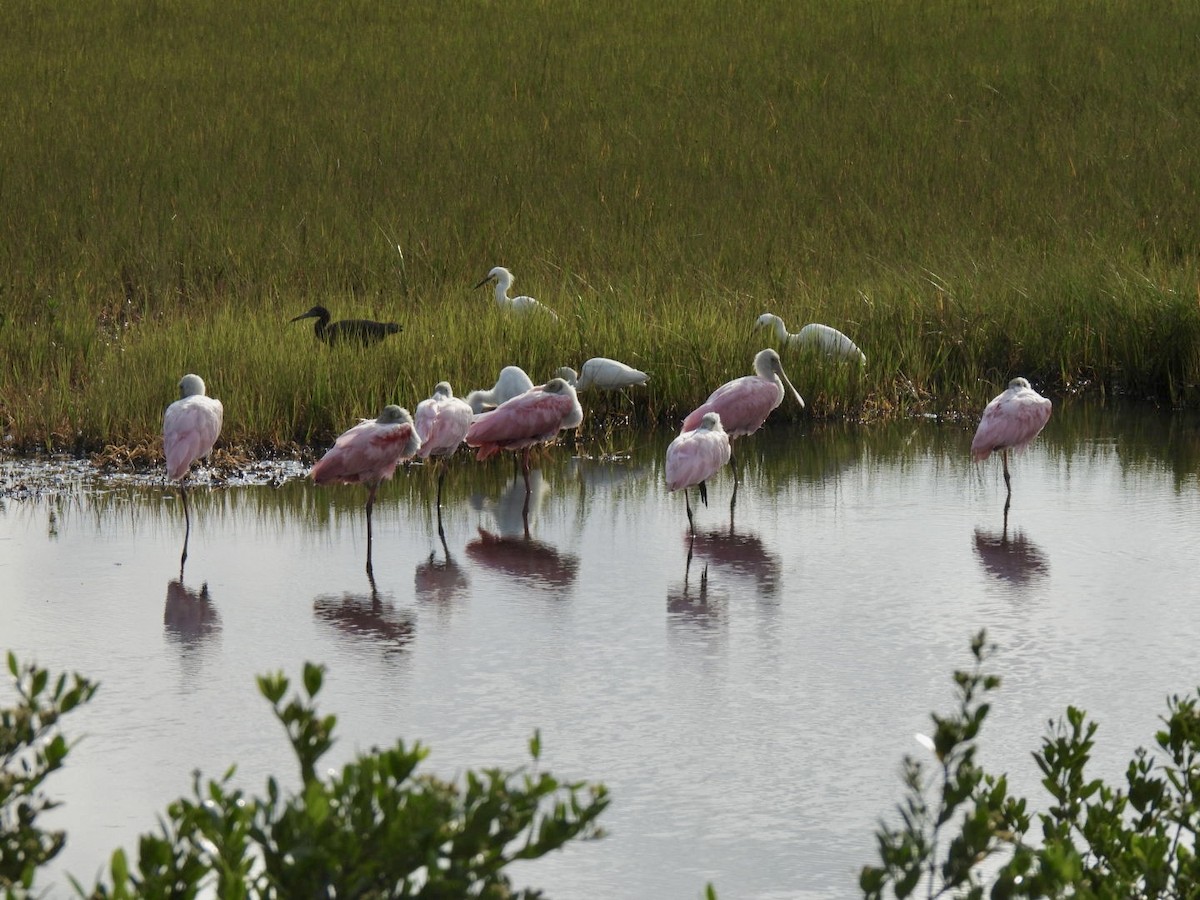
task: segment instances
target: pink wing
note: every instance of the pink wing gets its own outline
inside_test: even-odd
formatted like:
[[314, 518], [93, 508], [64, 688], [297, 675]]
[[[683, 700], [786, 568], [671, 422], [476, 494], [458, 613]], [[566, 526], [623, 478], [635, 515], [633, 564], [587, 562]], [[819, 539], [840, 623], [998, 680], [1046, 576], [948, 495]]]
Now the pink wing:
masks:
[[375, 420], [365, 420], [341, 435], [333, 446], [313, 468], [309, 474], [317, 484], [373, 482], [390, 478], [399, 462], [414, 452], [411, 445], [416, 436], [412, 424], [379, 425]]
[[436, 399], [430, 398], [418, 404], [415, 416], [415, 426], [422, 443], [418, 456], [423, 459], [433, 455], [447, 455], [453, 452], [463, 440], [472, 423], [473, 414], [469, 404], [457, 398]]
[[994, 451], [1003, 449], [1022, 450], [1039, 434], [1049, 420], [1052, 410], [1052, 402], [1032, 391], [1022, 391], [1015, 393], [1006, 392], [993, 399], [985, 409], [971, 446], [971, 456], [976, 461], [984, 460]]
[[666, 455], [666, 478], [668, 490], [673, 491], [691, 486], [710, 478], [729, 461], [731, 452], [728, 436], [722, 432], [703, 430], [694, 430], [679, 435], [671, 442]]
[[473, 447], [492, 445], [510, 447], [523, 446], [549, 439], [556, 434], [561, 424], [572, 412], [575, 403], [569, 395], [544, 392], [535, 388], [509, 400], [487, 413], [476, 416], [465, 437], [466, 444]]
[[685, 419], [681, 431], [688, 432], [698, 427], [706, 412], [718, 412], [727, 435], [731, 438], [752, 433], [762, 425], [771, 412], [783, 401], [783, 389], [779, 383], [754, 376], [745, 376], [726, 383], [714, 391], [703, 405], [692, 411]]
[[164, 449], [169, 479], [177, 480], [185, 476], [194, 461], [209, 454], [221, 431], [223, 416], [223, 408], [219, 400], [202, 395], [192, 395], [171, 403], [164, 414]]

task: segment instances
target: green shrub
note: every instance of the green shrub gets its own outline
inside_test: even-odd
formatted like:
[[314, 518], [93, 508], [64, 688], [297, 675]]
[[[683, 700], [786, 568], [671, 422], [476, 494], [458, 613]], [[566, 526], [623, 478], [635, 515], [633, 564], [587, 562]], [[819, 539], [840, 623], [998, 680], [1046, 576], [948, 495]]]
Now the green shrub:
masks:
[[[87, 890], [74, 881], [78, 894], [94, 898], [195, 897], [214, 892], [221, 898], [501, 898], [542, 896], [535, 890], [514, 891], [504, 870], [512, 861], [536, 859], [570, 841], [601, 836], [596, 820], [609, 802], [604, 786], [562, 782], [536, 768], [541, 743], [536, 733], [530, 743], [532, 769], [468, 771], [461, 786], [416, 771], [428, 750], [402, 743], [360, 754], [337, 774], [319, 779], [317, 763], [334, 743], [335, 716], [319, 716], [313, 702], [321, 688], [324, 668], [306, 663], [302, 690], [286, 700], [290, 682], [280, 674], [259, 678], [259, 687], [286, 731], [299, 764], [301, 784], [295, 793], [284, 791], [274, 777], [268, 779], [265, 797], [248, 796], [231, 785], [233, 767], [216, 781], [194, 776], [192, 796], [170, 803], [157, 831], [140, 836], [135, 862], [120, 848], [112, 855], [108, 878]], [[17, 682], [18, 705], [0, 712], [3, 776], [0, 780], [0, 823], [3, 827], [0, 883], [9, 898], [27, 897], [36, 871], [62, 849], [64, 834], [43, 832], [37, 825], [37, 814], [55, 805], [40, 792], [41, 783], [65, 758], [68, 747], [56, 728], [58, 717], [92, 696], [96, 686], [76, 675], [71, 683], [61, 675], [48, 695], [49, 673], [32, 665], [20, 668], [10, 653], [9, 668]]]
[[42, 791], [43, 781], [61, 767], [69, 752], [69, 744], [57, 728], [59, 718], [92, 697], [97, 686], [77, 674], [68, 679], [65, 674], [51, 682], [49, 673], [34, 666], [20, 667], [14, 655], [9, 652], [6, 663], [15, 683], [17, 702], [12, 708], [0, 708], [0, 887], [7, 897], [19, 897], [30, 888], [37, 870], [55, 857], [65, 844], [65, 833], [41, 829], [36, 821], [40, 814], [57, 806]]
[[1171, 696], [1155, 754], [1140, 749], [1127, 767], [1124, 789], [1085, 775], [1097, 728], [1080, 709], [1070, 707], [1033, 755], [1053, 803], [1046, 812], [1033, 813], [1027, 800], [1009, 795], [1005, 776], [987, 773], [974, 760], [978, 737], [990, 707], [985, 697], [1000, 685], [998, 677], [983, 673], [983, 665], [994, 649], [982, 631], [973, 641], [974, 669], [955, 673], [959, 707], [948, 716], [934, 715], [930, 749], [938, 763], [931, 771], [911, 756], [905, 758], [906, 797], [899, 807], [900, 827], [881, 826], [877, 834], [880, 865], [864, 867], [859, 882], [866, 898], [914, 896], [984, 898], [1192, 898], [1200, 896], [1200, 863], [1196, 856], [1200, 813], [1200, 706], [1195, 696]]

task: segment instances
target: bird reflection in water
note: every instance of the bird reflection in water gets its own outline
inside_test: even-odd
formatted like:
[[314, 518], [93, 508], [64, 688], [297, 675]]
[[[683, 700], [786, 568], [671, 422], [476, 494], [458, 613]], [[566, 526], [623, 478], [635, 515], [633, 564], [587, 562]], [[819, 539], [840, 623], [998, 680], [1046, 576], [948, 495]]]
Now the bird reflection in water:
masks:
[[415, 593], [418, 600], [439, 605], [449, 605], [469, 592], [469, 580], [465, 571], [451, 556], [445, 538], [443, 530], [439, 528], [439, 537], [444, 557], [439, 560], [436, 548], [430, 552], [428, 559], [417, 566], [415, 574]]
[[188, 588], [177, 578], [168, 582], [164, 612], [164, 627], [167, 637], [187, 648], [198, 646], [221, 631], [220, 617], [211, 601], [207, 582], [198, 590]]
[[578, 574], [579, 561], [576, 556], [562, 553], [550, 544], [533, 538], [529, 523], [539, 510], [548, 491], [540, 471], [535, 469], [530, 472], [530, 490], [526, 493], [523, 478], [514, 478], [495, 501], [486, 501], [477, 497], [472, 499], [472, 507], [490, 512], [496, 526], [495, 530], [478, 526], [478, 538], [466, 544], [466, 556], [474, 562], [507, 576], [523, 579], [536, 586], [563, 590], [574, 583]]
[[697, 533], [689, 542], [688, 556], [696, 555], [719, 571], [736, 576], [753, 578], [756, 593], [761, 597], [775, 596], [780, 586], [782, 565], [779, 556], [770, 550], [760, 537], [750, 532], [738, 532], [731, 526], [726, 530], [714, 530]]
[[415, 636], [416, 623], [407, 611], [397, 610], [393, 603], [382, 601], [373, 579], [369, 578], [372, 588], [369, 594], [356, 594], [345, 591], [341, 596], [331, 595], [320, 595], [314, 601], [314, 614], [319, 621], [329, 624], [344, 634], [379, 645], [389, 654], [402, 651]]
[[1026, 585], [1049, 574], [1049, 563], [1046, 554], [1018, 528], [1010, 536], [1008, 524], [1008, 513], [1006, 505], [1002, 528], [998, 534], [995, 530], [976, 528], [974, 532], [974, 549], [985, 570], [996, 579], [1016, 585]]
[[697, 564], [698, 575], [692, 573], [693, 554], [689, 548], [686, 560], [684, 577], [682, 583], [668, 588], [667, 597], [668, 620], [702, 631], [712, 631], [724, 625], [727, 611], [727, 597], [725, 592], [709, 590], [709, 563]]
[[543, 541], [537, 540], [526, 534], [519, 537], [512, 537], [494, 533], [479, 526], [477, 538], [466, 545], [465, 552], [472, 561], [496, 572], [523, 580], [534, 586], [562, 590], [572, 586], [578, 576], [579, 560], [575, 555], [562, 553], [555, 547]]
[[529, 476], [529, 489], [526, 493], [524, 480], [516, 476], [495, 500], [474, 494], [470, 501], [473, 509], [490, 514], [495, 524], [495, 531], [502, 537], [529, 537], [529, 521], [535, 520], [542, 506], [548, 491], [540, 469], [531, 469]]

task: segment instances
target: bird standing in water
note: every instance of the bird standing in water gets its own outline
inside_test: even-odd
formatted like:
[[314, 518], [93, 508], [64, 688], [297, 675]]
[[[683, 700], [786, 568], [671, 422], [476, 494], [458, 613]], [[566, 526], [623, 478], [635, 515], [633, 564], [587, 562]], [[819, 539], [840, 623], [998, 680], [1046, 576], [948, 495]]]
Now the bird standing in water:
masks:
[[[755, 375], [741, 377], [727, 382], [712, 392], [704, 404], [692, 411], [684, 420], [681, 433], [695, 430], [708, 412], [718, 412], [723, 429], [731, 442], [737, 437], [750, 434], [758, 430], [772, 411], [780, 405], [785, 395], [784, 384], [790, 390], [800, 407], [804, 408], [804, 401], [792, 385], [783, 369], [778, 353], [770, 348], [759, 351], [754, 360]], [[739, 482], [736, 464], [731, 453], [735, 485]]]
[[400, 461], [413, 458], [420, 448], [420, 440], [408, 411], [396, 405], [387, 405], [377, 419], [365, 419], [339, 436], [334, 445], [308, 473], [317, 485], [340, 483], [346, 484], [363, 483], [368, 491], [366, 506], [367, 528], [367, 575], [373, 577], [372, 556], [372, 511], [376, 492], [381, 481], [390, 479]]
[[722, 426], [720, 416], [717, 412], [709, 412], [704, 414], [699, 425], [693, 430], [683, 432], [672, 441], [666, 452], [665, 476], [669, 492], [683, 489], [690, 532], [695, 534], [693, 516], [687, 496], [687, 487], [697, 486], [702, 502], [707, 506], [706, 481], [731, 459], [730, 440]]
[[392, 322], [381, 322], [364, 319], [348, 319], [330, 323], [331, 314], [324, 306], [316, 305], [306, 312], [292, 319], [292, 323], [309, 318], [315, 318], [314, 333], [317, 339], [327, 344], [346, 342], [358, 342], [365, 347], [382, 341], [387, 335], [399, 332], [402, 328], [399, 324]]
[[436, 456], [439, 468], [436, 501], [439, 534], [442, 534], [441, 511], [441, 497], [447, 457], [453, 454], [463, 441], [473, 420], [473, 410], [467, 402], [454, 396], [450, 382], [443, 381], [437, 384], [431, 397], [418, 403], [415, 413], [415, 426], [421, 445], [417, 455], [424, 460]]
[[971, 446], [971, 458], [977, 462], [987, 459], [992, 452], [1000, 451], [1002, 455], [1003, 471], [1007, 494], [1005, 509], [1006, 513], [1011, 499], [1011, 480], [1007, 461], [1009, 450], [1019, 452], [1028, 446], [1047, 424], [1052, 412], [1052, 401], [1037, 393], [1025, 377], [1016, 377], [1010, 381], [1007, 389], [988, 403], [985, 408]]
[[503, 449], [522, 451], [522, 465], [527, 495], [529, 491], [529, 457], [531, 448], [535, 445], [553, 440], [561, 429], [576, 428], [582, 422], [583, 412], [574, 389], [562, 378], [553, 378], [544, 385], [532, 389], [499, 405], [494, 409], [477, 415], [465, 438], [467, 445], [478, 448], [477, 459], [483, 460]]
[[180, 491], [185, 514], [185, 539], [181, 556], [181, 581], [186, 560], [190, 533], [190, 516], [185, 483], [192, 464], [198, 459], [208, 456], [220, 433], [223, 419], [223, 406], [219, 400], [206, 396], [206, 383], [196, 374], [186, 374], [179, 382], [180, 398], [169, 405], [164, 413], [163, 428], [163, 440], [168, 479], [180, 482]]

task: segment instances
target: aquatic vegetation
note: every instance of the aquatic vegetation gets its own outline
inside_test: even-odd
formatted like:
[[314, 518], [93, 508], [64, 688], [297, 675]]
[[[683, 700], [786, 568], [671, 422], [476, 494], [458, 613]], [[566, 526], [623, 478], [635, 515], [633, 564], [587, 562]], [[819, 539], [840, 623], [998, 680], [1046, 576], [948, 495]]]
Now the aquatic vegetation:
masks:
[[[1200, 9], [1189, 3], [1049, 5], [1025, 1], [969, 10], [949, 1], [882, 7], [866, 0], [623, 6], [621, 12], [581, 3], [445, 6], [433, 3], [247, 11], [210, 0], [175, 0], [146, 10], [91, 3], [0, 10], [0, 28], [12, 36], [0, 65], [0, 87], [17, 101], [0, 110], [5, 215], [0, 224], [0, 420], [14, 447], [90, 451], [151, 440], [176, 372], [202, 371], [230, 410], [223, 444], [250, 449], [329, 440], [342, 422], [395, 403], [412, 407], [437, 381], [484, 385], [503, 365], [520, 365], [539, 383], [573, 361], [609, 355], [651, 374], [649, 387], [629, 400], [640, 421], [674, 423], [773, 339], [751, 325], [766, 308], [795, 323], [819, 321], [851, 335], [870, 361], [864, 371], [778, 346], [814, 416], [866, 418], [975, 409], [1019, 371], [1045, 392], [1115, 392], [1172, 404], [1196, 403], [1200, 372], [1200, 225], [1194, 216], [1200, 120], [1181, 113], [1194, 103], [1194, 47], [1181, 37], [1200, 30]], [[321, 346], [290, 318], [313, 305], [403, 328], [375, 347]], [[481, 270], [502, 259], [558, 318], [512, 316], [472, 290]]]

